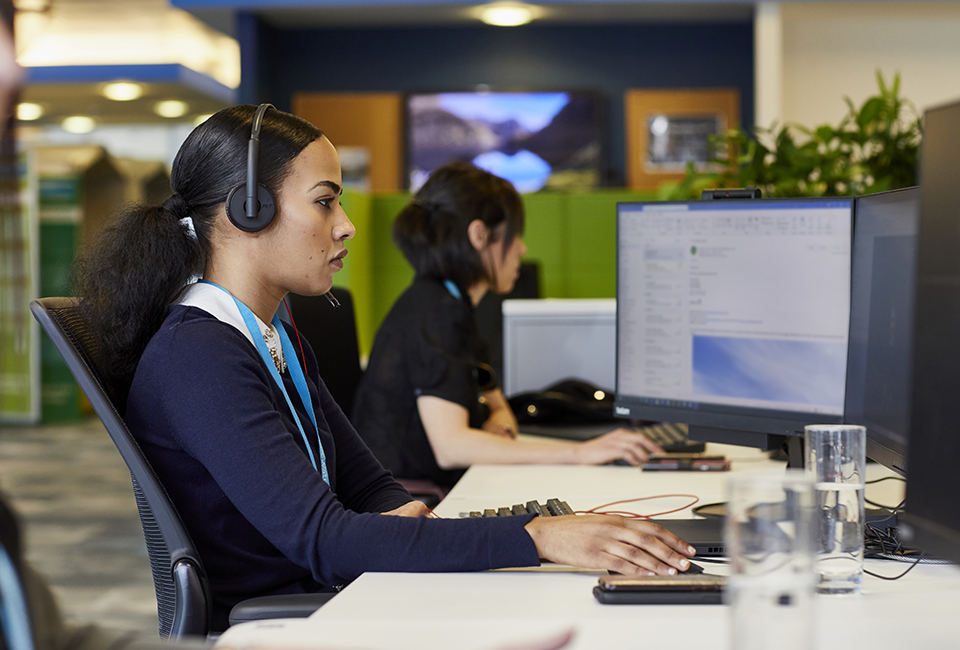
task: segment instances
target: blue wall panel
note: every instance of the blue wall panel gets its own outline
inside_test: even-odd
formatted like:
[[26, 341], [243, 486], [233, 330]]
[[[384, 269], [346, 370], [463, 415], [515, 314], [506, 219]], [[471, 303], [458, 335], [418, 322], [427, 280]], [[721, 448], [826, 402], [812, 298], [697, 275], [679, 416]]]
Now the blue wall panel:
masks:
[[260, 65], [253, 71], [245, 63], [240, 96], [252, 97], [242, 89], [252, 86], [258, 101], [271, 101], [288, 111], [293, 93], [304, 91], [377, 91], [396, 92], [470, 89], [482, 83], [494, 89], [586, 89], [599, 91], [605, 99], [608, 131], [607, 153], [610, 169], [609, 185], [624, 185], [625, 157], [623, 95], [628, 88], [681, 88], [734, 87], [741, 92], [742, 124], [753, 125], [753, 22], [685, 24], [567, 25], [531, 25], [514, 28], [471, 26], [426, 28], [276, 29], [258, 20], [257, 38], [252, 38], [248, 25], [240, 40], [242, 50], [258, 46]]

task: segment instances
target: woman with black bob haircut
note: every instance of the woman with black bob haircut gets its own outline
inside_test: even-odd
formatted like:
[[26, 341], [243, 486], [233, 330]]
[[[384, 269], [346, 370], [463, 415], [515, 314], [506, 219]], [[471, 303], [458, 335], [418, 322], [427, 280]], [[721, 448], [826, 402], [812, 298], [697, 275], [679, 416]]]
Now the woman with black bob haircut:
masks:
[[[630, 574], [667, 573], [685, 569], [692, 548], [658, 526], [611, 517], [507, 518], [445, 521], [426, 517], [427, 510], [396, 483], [366, 447], [323, 385], [311, 347], [275, 316], [286, 292], [317, 296], [329, 291], [355, 230], [339, 203], [342, 181], [336, 149], [320, 131], [300, 118], [270, 108], [261, 116], [259, 180], [276, 198], [276, 214], [268, 225], [252, 232], [234, 225], [224, 205], [232, 189], [245, 183], [247, 147], [257, 107], [238, 105], [215, 114], [190, 134], [174, 161], [171, 178], [174, 195], [161, 206], [131, 208], [106, 229], [77, 270], [79, 295], [118, 382], [132, 377], [124, 418], [169, 494], [200, 552], [212, 590], [214, 631], [226, 628], [231, 606], [249, 597], [316, 591], [345, 584], [365, 571], [463, 571], [538, 564], [538, 557]], [[248, 226], [242, 213], [232, 218]]]
[[487, 347], [478, 333], [474, 310], [487, 291], [509, 294], [518, 278], [521, 258], [527, 253], [523, 241], [524, 215], [521, 197], [509, 182], [467, 163], [450, 163], [435, 170], [394, 222], [393, 239], [417, 273], [414, 282], [395, 303], [378, 331], [364, 378], [357, 393], [352, 422], [382, 464], [396, 476], [413, 480], [428, 480], [444, 488], [451, 487], [471, 464], [601, 464], [621, 459], [638, 466], [652, 453], [663, 450], [643, 436], [621, 428], [584, 443], [542, 439], [537, 441], [516, 439], [517, 422], [490, 369]]

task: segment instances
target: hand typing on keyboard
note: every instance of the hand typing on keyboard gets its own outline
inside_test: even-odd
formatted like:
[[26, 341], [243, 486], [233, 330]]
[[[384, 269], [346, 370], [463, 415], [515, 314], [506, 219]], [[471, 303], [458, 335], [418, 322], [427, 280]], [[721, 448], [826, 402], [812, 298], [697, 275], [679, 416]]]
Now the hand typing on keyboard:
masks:
[[646, 461], [650, 454], [661, 454], [665, 451], [658, 445], [642, 434], [622, 428], [618, 428], [606, 434], [580, 444], [573, 448], [578, 464], [600, 465], [621, 459], [634, 466], [639, 466]]
[[688, 569], [690, 564], [688, 558], [695, 554], [693, 547], [665, 529], [651, 522], [604, 515], [579, 515], [581, 516], [535, 517], [524, 526], [535, 544], [541, 558], [554, 562], [587, 568], [608, 570], [627, 575], [675, 575]]

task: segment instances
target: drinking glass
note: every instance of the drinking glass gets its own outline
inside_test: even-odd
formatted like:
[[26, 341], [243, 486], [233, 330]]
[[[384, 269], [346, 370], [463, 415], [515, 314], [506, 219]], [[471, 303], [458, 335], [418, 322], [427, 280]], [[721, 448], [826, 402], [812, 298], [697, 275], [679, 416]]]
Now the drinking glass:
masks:
[[728, 481], [725, 539], [731, 570], [725, 597], [731, 608], [732, 647], [738, 650], [762, 650], [772, 648], [783, 650], [811, 650], [813, 641], [814, 576], [812, 560], [813, 542], [813, 482], [802, 470], [787, 470], [786, 472], [731, 475]]
[[861, 591], [863, 568], [865, 457], [865, 427], [853, 425], [810, 425], [805, 427], [806, 470], [814, 481], [816, 503], [815, 528], [817, 535], [814, 562], [818, 578], [817, 593], [836, 594], [855, 594]]

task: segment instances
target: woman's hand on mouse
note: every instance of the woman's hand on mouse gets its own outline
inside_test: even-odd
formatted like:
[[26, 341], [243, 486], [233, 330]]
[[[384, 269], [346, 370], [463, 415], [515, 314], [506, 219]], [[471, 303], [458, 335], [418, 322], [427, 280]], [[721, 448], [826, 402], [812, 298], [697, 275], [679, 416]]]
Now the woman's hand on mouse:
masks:
[[599, 465], [622, 459], [635, 466], [639, 466], [648, 459], [651, 454], [664, 453], [663, 449], [644, 435], [625, 429], [619, 428], [606, 434], [580, 444], [573, 448], [577, 464]]
[[694, 548], [669, 531], [652, 522], [605, 515], [579, 515], [581, 516], [535, 517], [524, 526], [536, 545], [540, 557], [553, 562], [587, 568], [611, 570], [626, 575], [674, 575], [687, 569], [690, 565], [688, 558], [695, 554]]

